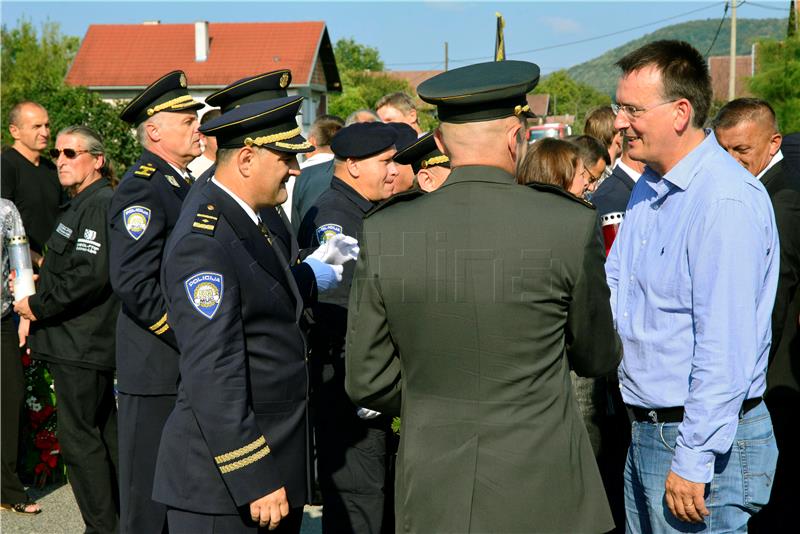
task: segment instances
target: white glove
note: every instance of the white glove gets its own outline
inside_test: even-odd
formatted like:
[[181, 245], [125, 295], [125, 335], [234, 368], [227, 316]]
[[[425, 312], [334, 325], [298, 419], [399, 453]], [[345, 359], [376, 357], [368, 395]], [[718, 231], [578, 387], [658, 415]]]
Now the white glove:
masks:
[[367, 420], [375, 418], [381, 415], [381, 412], [376, 411], [365, 408], [358, 408], [357, 413], [358, 417], [364, 420]]
[[341, 265], [349, 261], [357, 259], [359, 252], [359, 247], [358, 242], [355, 238], [342, 234], [336, 234], [330, 238], [323, 244], [318, 247], [315, 251], [308, 256], [309, 257], [330, 265]]

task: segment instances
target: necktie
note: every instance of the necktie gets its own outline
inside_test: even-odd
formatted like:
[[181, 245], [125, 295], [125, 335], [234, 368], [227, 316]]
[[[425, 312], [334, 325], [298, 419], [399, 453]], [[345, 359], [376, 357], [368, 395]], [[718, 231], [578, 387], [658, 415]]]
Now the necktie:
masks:
[[272, 246], [272, 241], [270, 233], [267, 227], [263, 223], [259, 216], [258, 221], [258, 227], [261, 233], [266, 239], [270, 246], [271, 244]]

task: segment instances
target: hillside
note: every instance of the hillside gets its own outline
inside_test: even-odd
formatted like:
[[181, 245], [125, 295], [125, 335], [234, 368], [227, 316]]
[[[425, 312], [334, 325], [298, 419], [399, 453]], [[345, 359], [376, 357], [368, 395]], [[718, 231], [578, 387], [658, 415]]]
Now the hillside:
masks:
[[[614, 66], [614, 62], [627, 53], [642, 45], [652, 41], [664, 39], [676, 39], [688, 41], [705, 55], [719, 26], [719, 19], [706, 19], [667, 26], [607, 52], [596, 58], [568, 69], [568, 73], [576, 80], [587, 84], [606, 94], [614, 93], [619, 70]], [[771, 18], [773, 19], [737, 19], [737, 53], [741, 55], [750, 53], [752, 44], [758, 39], [767, 38], [779, 39], [785, 36], [787, 25], [787, 19]], [[724, 22], [710, 55], [725, 55], [729, 54], [730, 38], [730, 18]]]

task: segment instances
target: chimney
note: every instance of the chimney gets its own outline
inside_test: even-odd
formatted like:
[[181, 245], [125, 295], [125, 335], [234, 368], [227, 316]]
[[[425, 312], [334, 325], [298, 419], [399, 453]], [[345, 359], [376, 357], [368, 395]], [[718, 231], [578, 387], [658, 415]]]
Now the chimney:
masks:
[[195, 24], [195, 61], [199, 62], [203, 62], [208, 59], [209, 47], [209, 42], [208, 21], [197, 21]]

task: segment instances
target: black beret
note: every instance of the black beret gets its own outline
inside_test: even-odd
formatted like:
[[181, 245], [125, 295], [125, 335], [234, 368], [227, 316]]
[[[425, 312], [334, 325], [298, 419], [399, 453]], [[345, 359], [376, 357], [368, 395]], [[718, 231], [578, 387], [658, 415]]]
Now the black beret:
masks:
[[354, 158], [365, 158], [381, 152], [394, 146], [397, 140], [397, 131], [387, 124], [376, 122], [370, 123], [356, 123], [346, 127], [337, 132], [333, 138], [330, 145], [333, 152], [339, 159]]
[[206, 104], [213, 107], [219, 107], [224, 112], [246, 103], [276, 99], [288, 96], [286, 88], [290, 85], [292, 78], [290, 69], [281, 69], [241, 79], [210, 95], [205, 100]]
[[412, 144], [401, 150], [396, 153], [393, 159], [400, 164], [411, 164], [415, 174], [421, 169], [437, 166], [450, 167], [450, 159], [439, 150], [434, 139], [434, 133], [430, 132], [422, 136]]
[[395, 145], [398, 151], [400, 151], [416, 142], [418, 138], [417, 132], [409, 124], [399, 122], [386, 123], [397, 132], [397, 138]]
[[498, 119], [516, 115], [527, 115], [532, 116], [525, 95], [537, 85], [539, 78], [539, 67], [531, 62], [506, 60], [476, 64], [447, 71], [427, 80], [418, 86], [417, 93], [423, 101], [437, 106], [439, 120], [443, 122], [458, 123], [477, 122]]
[[156, 113], [164, 111], [171, 112], [200, 109], [204, 106], [202, 102], [194, 100], [188, 92], [186, 75], [180, 70], [168, 73], [150, 85], [127, 104], [120, 114], [120, 118], [126, 122], [137, 126]]
[[202, 126], [199, 131], [208, 136], [216, 137], [219, 148], [239, 148], [243, 146], [260, 146], [283, 152], [300, 153], [313, 151], [314, 147], [301, 135], [301, 128], [297, 125], [296, 117], [303, 99], [300, 95], [266, 101], [247, 103], [225, 113]]

